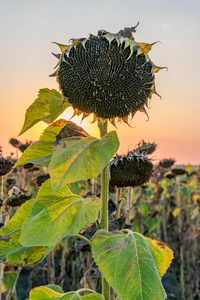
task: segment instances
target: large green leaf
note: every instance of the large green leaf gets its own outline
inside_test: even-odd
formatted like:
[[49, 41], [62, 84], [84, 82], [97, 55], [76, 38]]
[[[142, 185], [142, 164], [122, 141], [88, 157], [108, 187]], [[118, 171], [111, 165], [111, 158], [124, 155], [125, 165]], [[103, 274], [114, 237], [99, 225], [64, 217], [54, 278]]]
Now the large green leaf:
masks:
[[70, 235], [74, 236], [83, 228], [97, 219], [101, 206], [101, 200], [96, 197], [92, 197], [84, 199], [79, 196], [71, 194], [68, 188], [64, 187], [60, 189], [53, 196], [52, 192], [50, 179], [41, 186], [41, 187], [30, 214], [23, 224], [22, 233], [20, 239], [20, 243], [24, 246], [52, 246], [58, 243], [64, 236]]
[[62, 119], [56, 121], [45, 129], [38, 142], [31, 144], [24, 152], [17, 162], [14, 167], [28, 163], [32, 163], [41, 165], [47, 167], [48, 167], [49, 164], [53, 153], [53, 146], [57, 136], [62, 128], [64, 127], [67, 122], [66, 120]]
[[[96, 292], [89, 289], [83, 289], [75, 291], [71, 291], [66, 293], [60, 293], [52, 289], [47, 286], [42, 286], [31, 290], [30, 292], [30, 296], [29, 300], [48, 300], [52, 299], [63, 300], [104, 300], [104, 297], [100, 294], [96, 293]], [[79, 294], [85, 292], [89, 293], [88, 295], [82, 296]]]
[[104, 167], [106, 166], [117, 150], [119, 146], [119, 141], [116, 132], [110, 132], [100, 139], [95, 138], [90, 136], [86, 137], [82, 136], [77, 136], [67, 137], [60, 140], [54, 147], [54, 151], [49, 167], [51, 177], [52, 181], [52, 188], [53, 192], [57, 191], [60, 188], [66, 184], [77, 181], [84, 180], [91, 178], [97, 177]]
[[53, 89], [51, 90], [47, 88], [43, 88], [45, 89], [40, 89], [39, 92], [37, 99], [34, 101], [32, 105], [30, 105], [26, 112], [24, 124], [22, 129], [19, 135], [23, 134], [26, 131], [40, 121], [43, 121], [49, 124], [53, 122], [70, 104], [66, 98], [61, 108], [62, 99], [62, 95], [57, 91]]
[[33, 206], [34, 200], [29, 200], [21, 206], [16, 213], [3, 229], [1, 229], [0, 234], [1, 237], [0, 242], [0, 259], [6, 258], [6, 262], [14, 264], [20, 264], [24, 265], [36, 263], [45, 258], [47, 254], [51, 251], [52, 248], [42, 247], [22, 247], [19, 242], [21, 231], [22, 226], [25, 220], [29, 214]]
[[[127, 230], [127, 234], [120, 232], [107, 232], [103, 230], [99, 230], [92, 240], [92, 254], [97, 265], [105, 278], [112, 288], [113, 288], [120, 300], [150, 300], [161, 300], [167, 298], [160, 279], [160, 274], [164, 274], [164, 269], [168, 268], [171, 260], [167, 264], [162, 266], [162, 272], [158, 272], [157, 267], [158, 259], [156, 263], [155, 258], [159, 254], [160, 246], [157, 246], [156, 250], [149, 247], [150, 241], [140, 234]], [[165, 255], [169, 255], [168, 251], [166, 251]], [[155, 248], [156, 244], [154, 244]]]
[[12, 271], [10, 272], [6, 272], [4, 275], [3, 280], [2, 291], [3, 293], [7, 291], [13, 287], [17, 278], [17, 273]]

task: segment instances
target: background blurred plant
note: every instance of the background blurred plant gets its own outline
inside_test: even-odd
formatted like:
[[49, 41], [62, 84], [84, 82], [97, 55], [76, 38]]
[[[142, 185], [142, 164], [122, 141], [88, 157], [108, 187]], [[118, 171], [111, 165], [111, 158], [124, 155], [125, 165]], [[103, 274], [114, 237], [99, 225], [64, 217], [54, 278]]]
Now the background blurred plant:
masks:
[[[183, 290], [186, 296], [182, 295], [182, 299], [199, 299], [200, 292], [199, 288], [200, 268], [199, 260], [200, 246], [199, 242], [200, 236], [200, 168], [189, 166], [174, 166], [174, 159], [162, 159], [158, 164], [154, 165], [153, 174], [147, 183], [132, 188], [131, 195], [129, 186], [118, 189], [110, 188], [109, 212], [110, 230], [120, 230], [124, 228], [129, 228], [152, 238], [160, 238], [170, 246], [175, 251], [175, 257], [169, 270], [163, 278], [163, 283], [169, 299], [180, 299]], [[92, 259], [90, 248], [86, 242], [71, 237], [60, 242], [52, 253], [50, 262], [48, 258], [39, 264], [22, 268], [16, 288], [19, 300], [25, 299], [32, 288], [44, 284], [54, 283], [59, 285], [65, 290], [71, 289], [75, 290], [82, 287], [89, 287], [99, 292], [101, 291], [100, 274]], [[49, 176], [46, 172], [46, 168], [34, 165], [29, 169], [24, 169], [25, 175], [21, 175], [23, 167], [19, 166], [10, 173], [2, 177], [4, 194], [3, 199], [3, 218], [8, 220], [15, 212], [18, 207], [10, 207], [7, 203], [15, 190], [16, 186], [21, 187], [25, 176], [27, 185], [23, 187], [23, 191], [36, 195], [38, 188]], [[100, 177], [91, 180], [72, 183], [68, 186], [74, 194], [79, 194], [84, 197], [95, 193], [97, 195], [100, 191]], [[17, 278], [18, 268], [7, 265], [4, 271], [3, 292], [2, 299], [4, 299], [7, 291], [12, 289]], [[88, 228], [83, 233], [89, 240], [97, 230], [95, 223]], [[176, 175], [172, 173], [172, 169], [181, 169], [185, 171], [183, 175]], [[117, 196], [120, 206], [120, 213], [115, 202]], [[19, 195], [24, 193], [20, 190]], [[181, 251], [183, 259], [181, 261]], [[130, 204], [131, 208], [129, 213]]]

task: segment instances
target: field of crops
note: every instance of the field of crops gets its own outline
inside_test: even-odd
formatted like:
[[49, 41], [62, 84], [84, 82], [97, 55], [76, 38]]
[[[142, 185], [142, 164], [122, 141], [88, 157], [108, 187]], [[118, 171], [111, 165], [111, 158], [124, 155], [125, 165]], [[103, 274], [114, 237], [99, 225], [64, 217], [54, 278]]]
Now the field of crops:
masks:
[[[172, 159], [166, 159], [154, 165], [151, 179], [146, 183], [132, 187], [115, 187], [110, 183], [109, 216], [109, 231], [128, 229], [140, 233], [148, 237], [161, 240], [169, 246], [174, 251], [174, 258], [169, 269], [162, 279], [163, 284], [169, 299], [200, 299], [200, 196], [200, 171], [198, 166], [177, 166]], [[29, 292], [33, 288], [41, 285], [58, 284], [65, 292], [85, 287], [101, 292], [101, 286], [100, 273], [92, 257], [90, 248], [85, 241], [72, 237], [67, 239], [65, 238], [52, 250], [42, 262], [22, 266], [16, 264], [6, 263], [4, 268], [3, 293], [3, 299], [8, 299], [9, 291], [13, 292], [13, 299], [23, 300], [28, 298]], [[2, 186], [1, 200], [2, 208], [1, 225], [5, 225], [16, 212], [22, 203], [36, 197], [39, 186], [49, 178], [48, 169], [40, 166], [29, 163], [14, 169], [4, 176], [1, 172]], [[70, 190], [75, 194], [80, 195], [84, 198], [92, 195], [100, 195], [100, 177], [91, 180], [75, 182], [69, 185]], [[98, 221], [84, 229], [81, 234], [90, 240], [98, 228]], [[0, 170], [5, 169], [6, 163], [11, 166], [16, 161], [15, 154], [9, 158], [1, 159]], [[15, 139], [11, 141], [17, 149], [24, 151], [27, 145], [17, 144]], [[16, 285], [14, 284], [19, 275]]]

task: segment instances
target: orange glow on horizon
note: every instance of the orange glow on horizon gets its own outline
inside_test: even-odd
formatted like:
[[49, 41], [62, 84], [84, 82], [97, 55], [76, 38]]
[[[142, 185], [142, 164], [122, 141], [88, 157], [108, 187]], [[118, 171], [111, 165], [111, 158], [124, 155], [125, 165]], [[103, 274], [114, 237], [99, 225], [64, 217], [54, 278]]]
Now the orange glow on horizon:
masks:
[[[200, 108], [200, 87], [199, 83], [200, 73], [198, 62], [200, 43], [199, 29], [200, 23], [199, 14], [200, 4], [197, 0], [192, 5], [189, 1], [183, 0], [181, 5], [173, 1], [164, 2], [156, 0], [152, 3], [140, 1], [136, 3], [130, 0], [124, 6], [124, 1], [117, 1], [114, 6], [111, 0], [98, 2], [90, 0], [86, 2], [78, 0], [69, 2], [58, 0], [47, 5], [45, 1], [36, 0], [31, 2], [2, 1], [0, 24], [2, 29], [1, 40], [2, 38], [0, 61], [1, 66], [0, 107], [0, 145], [5, 156], [16, 150], [9, 143], [9, 139], [17, 137], [23, 125], [26, 110], [33, 102], [37, 98], [38, 90], [42, 88], [58, 89], [58, 85], [55, 79], [47, 76], [53, 72], [53, 68], [57, 62], [51, 52], [58, 53], [60, 49], [52, 41], [59, 42], [65, 44], [72, 38], [86, 36], [90, 33], [96, 34], [99, 29], [105, 29], [111, 32], [117, 32], [125, 26], [133, 26], [139, 21], [140, 23], [134, 36], [136, 41], [150, 43], [159, 40], [163, 43], [158, 43], [153, 46], [149, 56], [156, 65], [168, 67], [168, 71], [162, 69], [156, 76], [155, 82], [157, 91], [162, 97], [162, 101], [155, 94], [152, 98], [148, 112], [150, 118], [147, 123], [145, 114], [138, 112], [133, 119], [131, 123], [132, 128], [122, 123], [116, 123], [117, 129], [110, 125], [108, 130], [116, 130], [120, 141], [119, 153], [124, 154], [135, 148], [139, 141], [155, 142], [159, 145], [153, 155], [155, 162], [164, 158], [174, 158], [177, 164], [189, 164], [198, 165], [200, 161], [200, 124], [199, 120]], [[28, 140], [36, 141], [47, 126], [44, 122], [40, 122], [17, 139], [23, 142]], [[97, 123], [91, 124], [92, 116], [85, 119], [80, 125], [81, 117], [71, 119], [82, 127], [91, 135], [99, 137]], [[60, 116], [69, 120], [73, 113], [70, 108]], [[51, 21], [55, 19], [58, 15], [56, 23]], [[190, 19], [189, 23], [184, 20]]]

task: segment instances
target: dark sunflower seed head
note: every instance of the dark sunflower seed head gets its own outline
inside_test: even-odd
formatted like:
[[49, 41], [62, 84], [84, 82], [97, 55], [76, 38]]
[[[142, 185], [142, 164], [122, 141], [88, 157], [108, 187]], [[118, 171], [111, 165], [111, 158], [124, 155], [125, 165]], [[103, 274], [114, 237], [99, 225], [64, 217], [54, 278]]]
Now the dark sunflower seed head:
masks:
[[171, 179], [175, 178], [175, 174], [174, 174], [170, 172], [168, 172], [165, 176], [166, 178]]
[[139, 142], [135, 150], [133, 150], [140, 154], [142, 153], [151, 154], [156, 150], [157, 145], [154, 141], [153, 143], [146, 142], [143, 140]]
[[138, 54], [139, 46], [130, 45], [130, 39], [127, 39], [128, 47], [126, 44], [126, 38], [123, 37], [124, 40], [119, 40], [120, 36], [111, 34], [105, 31], [100, 31], [98, 36], [75, 45], [64, 51], [59, 65], [57, 77], [63, 94], [73, 106], [75, 108], [88, 114], [93, 113], [98, 117], [107, 118], [113, 118], [118, 117], [122, 118], [143, 109], [151, 93], [154, 82], [153, 65], [144, 53]]
[[175, 162], [175, 160], [173, 159], [164, 159], [159, 162], [159, 166], [163, 168], [168, 168], [172, 166]]
[[177, 168], [174, 168], [171, 170], [174, 175], [182, 175], [186, 174], [186, 170], [185, 169], [180, 167], [175, 167]]
[[28, 192], [24, 192], [26, 193], [20, 193], [16, 195], [11, 195], [11, 196], [7, 198], [6, 203], [8, 205], [12, 207], [20, 206], [28, 200], [30, 200], [32, 198], [32, 194]]
[[43, 174], [36, 177], [36, 182], [39, 187], [47, 180], [51, 177], [50, 176], [49, 174]]
[[14, 162], [11, 158], [3, 158], [0, 154], [0, 176], [3, 176], [11, 172], [12, 168], [13, 167], [15, 163]]
[[140, 154], [139, 155], [135, 153], [135, 154], [129, 152], [127, 155], [119, 156], [114, 157], [112, 161], [110, 163], [110, 186], [124, 187], [133, 186], [139, 186], [147, 182], [150, 178], [152, 174], [153, 169], [153, 165], [149, 159], [144, 155]]

